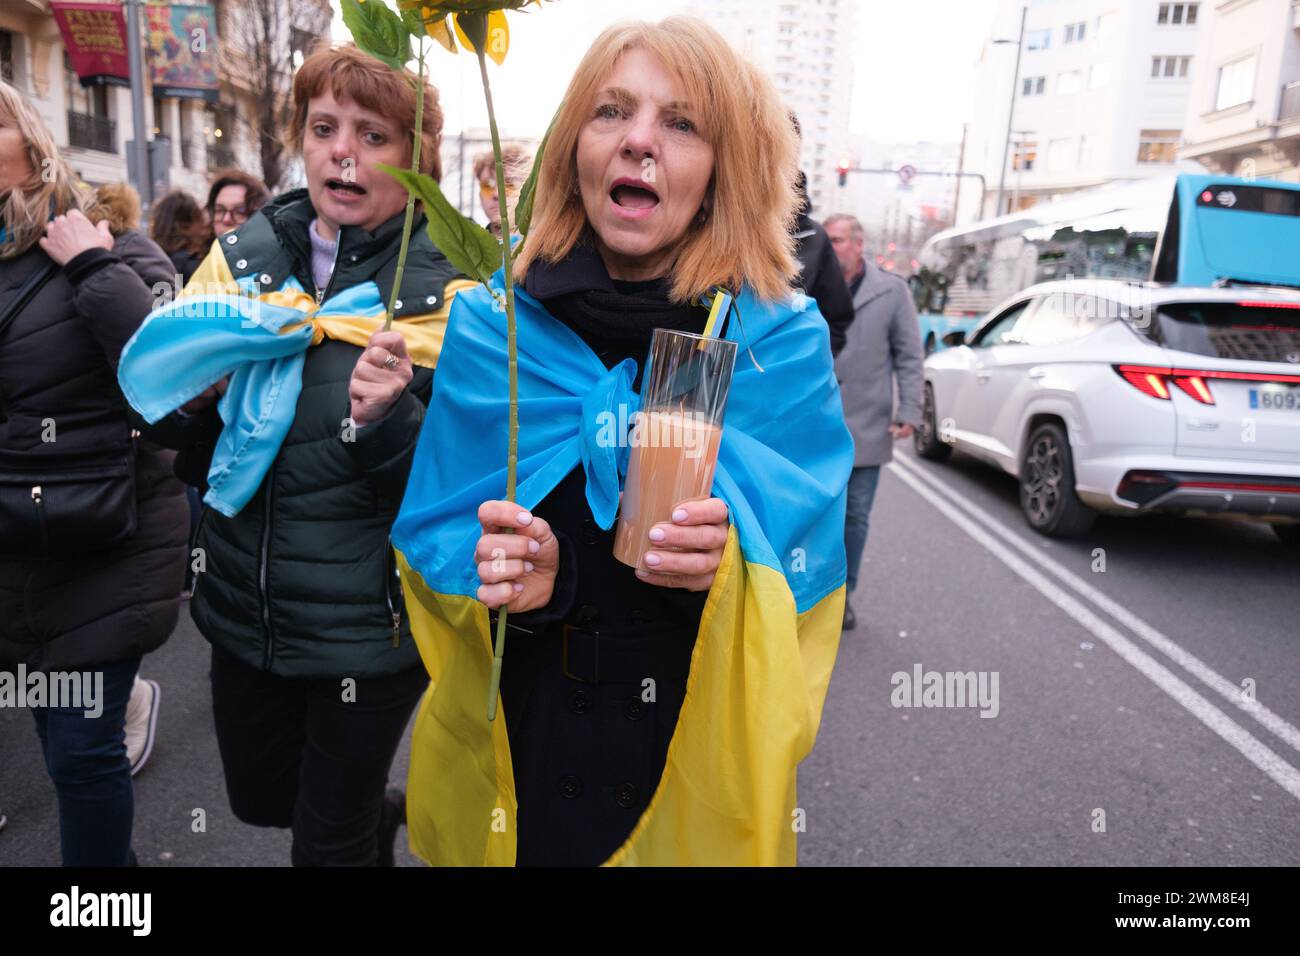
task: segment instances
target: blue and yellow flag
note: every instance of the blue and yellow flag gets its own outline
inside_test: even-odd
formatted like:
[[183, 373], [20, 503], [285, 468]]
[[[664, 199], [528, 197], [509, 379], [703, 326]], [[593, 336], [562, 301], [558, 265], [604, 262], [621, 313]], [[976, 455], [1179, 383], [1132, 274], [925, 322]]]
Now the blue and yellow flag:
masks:
[[[230, 384], [217, 406], [224, 425], [212, 458], [204, 502], [229, 518], [238, 513], [257, 490], [278, 453], [296, 415], [306, 350], [328, 338], [364, 347], [387, 313], [374, 280], [353, 285], [318, 305], [295, 278], [289, 276], [278, 290], [263, 291], [253, 275], [235, 280], [218, 241], [177, 298], [154, 309], [123, 348], [118, 371], [119, 383], [128, 402], [151, 425], [228, 376]], [[392, 326], [404, 336], [413, 364], [431, 368], [437, 365], [449, 304], [432, 313], [405, 318]], [[447, 285], [447, 299], [473, 284], [461, 278]]]
[[[713, 492], [729, 505], [732, 528], [700, 622], [680, 715], [657, 790], [631, 834], [608, 865], [792, 865], [796, 862], [795, 772], [814, 741], [841, 631], [845, 583], [844, 516], [854, 446], [843, 420], [824, 321], [807, 297], [768, 304], [743, 291], [738, 300], [740, 319], [726, 333], [742, 345], [728, 403]], [[434, 865], [512, 865], [515, 861], [516, 795], [505, 721], [487, 721], [484, 708], [493, 654], [487, 609], [475, 597], [479, 581], [472, 554], [480, 531], [476, 512], [481, 501], [505, 497], [507, 450], [507, 318], [481, 286], [459, 296], [453, 305], [430, 408], [394, 533], [412, 629], [432, 681], [416, 719], [408, 787], [408, 818], [412, 850]], [[618, 455], [596, 436], [622, 402], [636, 408], [633, 362], [607, 369], [581, 338], [516, 286], [519, 402], [518, 502], [532, 509], [575, 467], [584, 467], [592, 515], [607, 529], [614, 519], [621, 476]], [[746, 338], [764, 371], [750, 363], [743, 348]]]

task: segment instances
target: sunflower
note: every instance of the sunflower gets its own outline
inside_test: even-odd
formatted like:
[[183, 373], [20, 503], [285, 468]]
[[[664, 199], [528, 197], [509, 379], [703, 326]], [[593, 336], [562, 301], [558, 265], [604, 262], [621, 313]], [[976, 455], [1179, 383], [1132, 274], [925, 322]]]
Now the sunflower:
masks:
[[397, 5], [408, 25], [412, 19], [418, 20], [427, 34], [451, 53], [457, 52], [456, 36], [467, 50], [477, 52], [480, 48], [499, 65], [503, 63], [509, 46], [509, 30], [505, 12], [509, 10], [519, 10], [534, 2], [540, 7], [542, 0], [397, 0]]

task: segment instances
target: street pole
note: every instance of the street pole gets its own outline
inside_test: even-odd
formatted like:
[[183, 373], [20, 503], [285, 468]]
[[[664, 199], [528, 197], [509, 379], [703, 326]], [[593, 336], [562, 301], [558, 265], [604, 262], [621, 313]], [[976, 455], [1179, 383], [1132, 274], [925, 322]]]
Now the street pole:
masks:
[[[968, 124], [963, 123], [963, 128], [956, 178], [956, 185], [953, 204], [952, 226], [956, 227], [959, 217], [959, 209], [961, 193], [962, 180], [964, 172], [964, 161], [967, 139]], [[982, 215], [982, 208], [979, 215]]]
[[124, 12], [127, 22], [129, 68], [133, 118], [133, 127], [136, 180], [134, 184], [143, 206], [148, 209], [152, 201], [152, 182], [149, 166], [149, 143], [147, 137], [144, 108], [143, 42], [140, 19], [140, 9], [144, 0], [124, 0]]
[[1002, 206], [1005, 194], [1005, 184], [1011, 141], [1015, 104], [1018, 93], [1019, 69], [1024, 47], [1025, 27], [1028, 7], [1025, 6], [1022, 11], [1011, 95], [1008, 111], [1007, 131], [1004, 148], [997, 198], [998, 207], [995, 211], [995, 215], [1002, 215]]

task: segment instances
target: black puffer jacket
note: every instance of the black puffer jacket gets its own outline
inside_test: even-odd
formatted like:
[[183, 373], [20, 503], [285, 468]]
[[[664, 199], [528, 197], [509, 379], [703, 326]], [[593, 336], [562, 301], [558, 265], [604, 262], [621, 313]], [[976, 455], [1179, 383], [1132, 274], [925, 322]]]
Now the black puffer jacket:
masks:
[[[130, 441], [128, 410], [115, 378], [120, 350], [152, 308], [154, 283], [172, 283], [173, 266], [154, 242], [131, 230], [116, 238], [114, 250], [90, 249], [59, 270], [7, 329], [0, 343], [0, 463], [6, 472], [39, 471], [55, 459], [76, 459], [119, 447]], [[0, 559], [0, 666], [26, 665], [55, 671], [113, 664], [159, 647], [175, 628], [184, 578], [188, 518], [183, 487], [172, 475], [172, 454], [142, 439], [136, 442], [137, 532], [128, 542], [110, 551], [87, 555]], [[16, 293], [27, 278], [50, 261], [37, 245], [15, 258], [0, 261], [0, 303]], [[41, 440], [47, 418], [55, 423], [54, 442]]]
[[[258, 492], [233, 519], [205, 507], [197, 538], [207, 568], [197, 577], [190, 611], [205, 638], [248, 664], [288, 678], [376, 677], [422, 665], [404, 613], [389, 532], [400, 505], [432, 383], [432, 371], [416, 366], [413, 381], [385, 418], [356, 430], [353, 442], [343, 440], [342, 423], [350, 415], [349, 381], [362, 349], [329, 338], [307, 350], [295, 419]], [[236, 280], [250, 275], [265, 289], [280, 289], [290, 277], [313, 291], [308, 227], [315, 214], [305, 189], [274, 199], [234, 233], [222, 237], [220, 252]], [[387, 303], [395, 272], [403, 215], [398, 214], [370, 234], [359, 227], [342, 226], [333, 277], [328, 296], [371, 281]], [[444, 310], [450, 282], [462, 278], [427, 238], [423, 215], [414, 224], [397, 317]], [[222, 426], [214, 406], [186, 420], [173, 413], [147, 433], [188, 453], [190, 470], [207, 473], [207, 458]]]

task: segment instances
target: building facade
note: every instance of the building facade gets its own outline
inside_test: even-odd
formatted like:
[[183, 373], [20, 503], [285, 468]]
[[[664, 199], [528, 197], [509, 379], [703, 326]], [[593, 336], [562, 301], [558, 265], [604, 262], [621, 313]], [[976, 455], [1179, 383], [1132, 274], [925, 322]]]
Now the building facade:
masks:
[[708, 20], [741, 52], [771, 76], [785, 104], [797, 115], [802, 130], [801, 167], [807, 175], [812, 217], [820, 219], [836, 211], [838, 182], [837, 163], [849, 150], [849, 103], [852, 84], [855, 17], [859, 4], [851, 0], [696, 0], [689, 11]]
[[[1213, 1], [1167, 2], [1161, 0], [1004, 0], [982, 51], [977, 72], [977, 112], [970, 125], [966, 166], [983, 174], [989, 186], [983, 216], [1057, 198], [1079, 190], [1166, 173], [1176, 168], [1191, 93], [1201, 65], [1198, 44]], [[1026, 11], [1018, 72], [1016, 62], [1022, 10]]]
[[[73, 70], [48, 0], [5, 0], [0, 5], [0, 77], [14, 85], [34, 103], [75, 172], [89, 185], [128, 180], [128, 144], [133, 138], [132, 97], [129, 88], [109, 85], [84, 88]], [[183, 188], [205, 200], [211, 170], [231, 165], [261, 175], [262, 171], [256, 130], [248, 121], [262, 92], [251, 88], [239, 66], [239, 51], [223, 39], [223, 28], [231, 12], [232, 0], [217, 0], [219, 103], [155, 95], [147, 88], [145, 98], [146, 123], [152, 139], [166, 139], [159, 153], [169, 158], [164, 175], [155, 167], [155, 182], [166, 180], [166, 188]], [[329, 22], [329, 0], [264, 0], [323, 13], [325, 25]]]
[[1192, 84], [1181, 156], [1201, 163], [1212, 171], [1242, 176], [1300, 181], [1300, 3], [1295, 0], [1231, 0], [1206, 4], [1197, 57], [1202, 66]]

